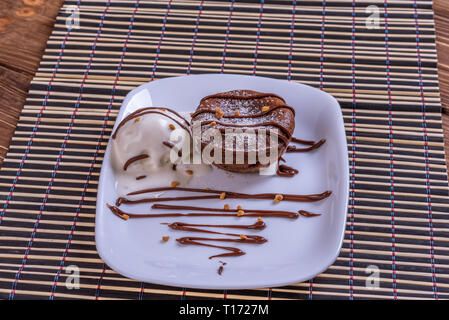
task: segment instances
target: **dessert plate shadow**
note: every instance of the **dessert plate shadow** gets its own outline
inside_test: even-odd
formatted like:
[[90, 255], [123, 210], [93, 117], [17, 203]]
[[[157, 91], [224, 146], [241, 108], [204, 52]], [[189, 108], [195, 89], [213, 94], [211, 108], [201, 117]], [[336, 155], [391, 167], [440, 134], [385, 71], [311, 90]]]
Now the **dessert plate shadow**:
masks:
[[[112, 214], [106, 204], [114, 204], [118, 195], [115, 188], [115, 176], [111, 166], [109, 145], [106, 150], [100, 176], [97, 201], [95, 235], [98, 254], [108, 266], [122, 275], [140, 281], [179, 287], [211, 289], [245, 289], [282, 286], [307, 280], [326, 270], [338, 257], [343, 241], [345, 231], [349, 185], [348, 153], [343, 118], [339, 104], [331, 95], [309, 86], [292, 82], [254, 76], [207, 74], [167, 78], [147, 83], [131, 91], [123, 101], [114, 129], [127, 114], [143, 107], [167, 107], [180, 112], [191, 112], [195, 110], [201, 98], [216, 93], [239, 89], [246, 89], [277, 94], [296, 110], [294, 137], [306, 140], [326, 139], [326, 143], [316, 150], [306, 153], [285, 153], [286, 164], [300, 171], [295, 177], [286, 177], [231, 173], [215, 169], [207, 176], [192, 180], [188, 187], [210, 188], [248, 193], [260, 193], [311, 194], [332, 190], [330, 198], [315, 203], [281, 202], [277, 205], [270, 200], [244, 200], [240, 199], [212, 200], [198, 200], [181, 203], [187, 205], [222, 208], [225, 202], [235, 209], [239, 204], [248, 209], [265, 209], [293, 211], [304, 210], [322, 214], [318, 217], [310, 218], [301, 217], [295, 220], [276, 218], [263, 218], [268, 226], [262, 231], [243, 232], [260, 235], [269, 240], [263, 244], [235, 244], [247, 253], [243, 256], [218, 259], [207, 259], [213, 255], [224, 251], [214, 248], [178, 244], [176, 239], [193, 233], [171, 230], [161, 223], [178, 221], [203, 224], [253, 223], [256, 218], [192, 217], [137, 219], [123, 220]], [[120, 207], [126, 211], [140, 213], [159, 212], [151, 209], [149, 203]], [[226, 262], [221, 276], [217, 271], [221, 265], [218, 260]], [[161, 242], [162, 236], [170, 236], [169, 242]], [[228, 228], [219, 231], [227, 232]]]

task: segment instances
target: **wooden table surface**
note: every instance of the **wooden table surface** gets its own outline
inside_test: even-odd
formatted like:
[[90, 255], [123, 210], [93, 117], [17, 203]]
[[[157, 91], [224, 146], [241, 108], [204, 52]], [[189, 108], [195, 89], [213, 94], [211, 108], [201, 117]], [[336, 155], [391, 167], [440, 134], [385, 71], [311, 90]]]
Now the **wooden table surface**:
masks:
[[[55, 18], [64, 0], [1, 0], [0, 5], [0, 56], [0, 167], [7, 152], [9, 144], [27, 95], [29, 85], [37, 69], [53, 26]], [[440, 90], [443, 109], [443, 127], [445, 139], [446, 162], [448, 163], [449, 147], [449, 0], [434, 0], [434, 6], [436, 29], [436, 40], [438, 56], [438, 66]]]
[[0, 61], [0, 167], [7, 152], [9, 144], [25, 101], [30, 83], [38, 67], [45, 48], [47, 40], [53, 28], [55, 19], [63, 0], [0, 0], [0, 7]]

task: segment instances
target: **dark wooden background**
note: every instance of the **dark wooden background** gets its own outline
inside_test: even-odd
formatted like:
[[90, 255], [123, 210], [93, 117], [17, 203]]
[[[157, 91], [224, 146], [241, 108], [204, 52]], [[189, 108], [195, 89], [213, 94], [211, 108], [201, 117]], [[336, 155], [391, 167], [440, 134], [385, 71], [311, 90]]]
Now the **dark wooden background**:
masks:
[[0, 126], [0, 168], [5, 156], [28, 92], [29, 85], [37, 69], [46, 45], [47, 40], [52, 30], [58, 11], [64, 0], [0, 0]]
[[[10, 140], [14, 132], [17, 121], [25, 101], [29, 85], [38, 66], [48, 38], [51, 32], [55, 19], [63, 0], [0, 0], [0, 142], [0, 168], [7, 151]], [[436, 29], [436, 39], [438, 55], [438, 66], [440, 90], [443, 109], [443, 126], [445, 138], [446, 162], [448, 162], [449, 148], [449, 0], [434, 0], [434, 6]]]

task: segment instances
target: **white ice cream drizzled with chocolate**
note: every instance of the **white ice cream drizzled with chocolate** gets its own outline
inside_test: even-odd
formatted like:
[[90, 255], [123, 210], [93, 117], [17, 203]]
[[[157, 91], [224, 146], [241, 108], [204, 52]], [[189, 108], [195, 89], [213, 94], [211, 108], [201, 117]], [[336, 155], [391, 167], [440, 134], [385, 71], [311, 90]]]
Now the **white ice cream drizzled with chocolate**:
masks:
[[111, 138], [111, 153], [112, 165], [116, 175], [116, 187], [119, 195], [125, 195], [130, 192], [146, 187], [163, 186], [169, 186], [170, 184], [185, 185], [195, 176], [202, 176], [210, 170], [205, 164], [190, 164], [190, 153], [180, 150], [189, 150], [192, 143], [189, 122], [181, 115], [171, 109], [150, 107], [139, 109], [125, 117], [116, 128]]

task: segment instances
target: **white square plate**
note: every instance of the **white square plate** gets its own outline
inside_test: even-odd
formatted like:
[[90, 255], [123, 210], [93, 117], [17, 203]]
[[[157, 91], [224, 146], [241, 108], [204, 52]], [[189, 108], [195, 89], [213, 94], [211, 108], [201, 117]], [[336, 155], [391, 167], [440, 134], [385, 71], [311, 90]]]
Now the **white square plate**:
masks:
[[[142, 85], [129, 93], [123, 103], [115, 125], [127, 114], [139, 108], [153, 106], [168, 107], [181, 112], [190, 112], [195, 110], [201, 98], [211, 94], [237, 89], [246, 89], [277, 94], [284, 98], [287, 104], [296, 109], [296, 125], [294, 136], [301, 139], [313, 140], [326, 139], [326, 143], [313, 152], [285, 154], [286, 163], [301, 171], [292, 178], [251, 174], [232, 174], [216, 169], [209, 175], [192, 182], [189, 187], [204, 187], [248, 193], [272, 192], [276, 193], [311, 194], [331, 190], [332, 194], [328, 199], [313, 203], [282, 202], [276, 205], [271, 200], [245, 200], [244, 207], [251, 208], [297, 211], [301, 209], [323, 214], [319, 217], [298, 219], [266, 218], [267, 228], [256, 233], [268, 239], [263, 245], [235, 244], [247, 253], [243, 256], [220, 259], [227, 262], [222, 275], [218, 275], [219, 259], [207, 259], [211, 255], [224, 252], [219, 249], [178, 244], [174, 239], [188, 235], [188, 232], [171, 230], [160, 222], [188, 221], [194, 223], [222, 224], [225, 219], [236, 219], [240, 218], [206, 217], [134, 219], [125, 221], [112, 214], [105, 203], [114, 204], [117, 197], [114, 172], [111, 167], [109, 145], [106, 151], [100, 177], [96, 215], [96, 245], [100, 256], [108, 266], [124, 276], [146, 282], [182, 287], [212, 289], [242, 289], [280, 286], [307, 280], [326, 270], [337, 258], [343, 242], [346, 220], [349, 182], [349, 174], [346, 139], [343, 119], [339, 104], [331, 95], [306, 85], [285, 81], [253, 76], [206, 74], [162, 79]], [[123, 207], [124, 211], [143, 213], [150, 211], [150, 204], [141, 204]], [[188, 203], [197, 206], [222, 207], [214, 200], [197, 200]], [[226, 201], [233, 209], [244, 200], [231, 199]], [[171, 240], [162, 244], [161, 237], [169, 234]], [[254, 219], [247, 218], [246, 222], [252, 223]]]

